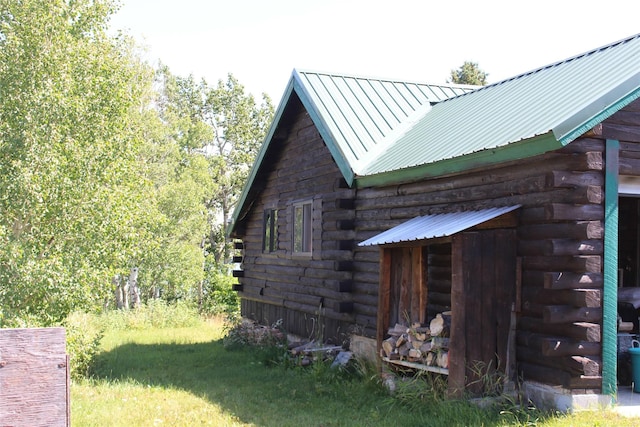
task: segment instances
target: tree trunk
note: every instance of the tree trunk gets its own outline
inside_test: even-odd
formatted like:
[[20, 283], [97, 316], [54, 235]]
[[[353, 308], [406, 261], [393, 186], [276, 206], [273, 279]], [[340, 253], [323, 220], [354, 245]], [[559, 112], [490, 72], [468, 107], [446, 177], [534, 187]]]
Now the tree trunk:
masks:
[[[202, 313], [203, 305], [203, 288], [205, 277], [199, 281], [198, 290], [198, 308], [200, 313]], [[201, 249], [203, 253], [203, 257], [202, 268], [205, 272], [206, 264], [206, 236], [203, 236], [201, 243]]]
[[137, 283], [138, 271], [138, 267], [131, 268], [129, 279], [128, 277], [128, 282], [130, 298], [131, 308], [138, 308], [141, 303], [140, 292]]
[[113, 283], [115, 286], [115, 288], [114, 293], [115, 291], [116, 308], [121, 311], [124, 307], [124, 301], [123, 290], [119, 274], [113, 277]]

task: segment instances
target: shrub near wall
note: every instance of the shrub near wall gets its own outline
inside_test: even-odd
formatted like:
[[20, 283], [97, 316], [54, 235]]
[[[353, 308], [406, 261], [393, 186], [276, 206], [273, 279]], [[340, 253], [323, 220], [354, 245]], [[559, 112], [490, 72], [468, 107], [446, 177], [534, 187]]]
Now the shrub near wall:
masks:
[[208, 271], [205, 286], [201, 310], [202, 314], [209, 315], [218, 315], [222, 314], [227, 315], [233, 318], [238, 316], [240, 311], [239, 300], [237, 292], [232, 289], [233, 284], [237, 283], [237, 279], [228, 274], [224, 274], [216, 270]]
[[66, 328], [67, 352], [70, 356], [70, 370], [72, 379], [77, 380], [91, 377], [96, 355], [100, 352], [102, 339], [106, 331], [117, 331], [193, 327], [200, 325], [202, 321], [197, 309], [191, 304], [179, 302], [175, 304], [168, 304], [161, 300], [153, 300], [133, 310], [115, 310], [96, 315], [79, 312], [71, 313], [62, 325]]
[[65, 321], [67, 352], [70, 358], [70, 375], [73, 380], [77, 380], [89, 377], [94, 360], [100, 349], [101, 340], [104, 334], [104, 329], [99, 323], [94, 315], [78, 312], [74, 312], [69, 315]]

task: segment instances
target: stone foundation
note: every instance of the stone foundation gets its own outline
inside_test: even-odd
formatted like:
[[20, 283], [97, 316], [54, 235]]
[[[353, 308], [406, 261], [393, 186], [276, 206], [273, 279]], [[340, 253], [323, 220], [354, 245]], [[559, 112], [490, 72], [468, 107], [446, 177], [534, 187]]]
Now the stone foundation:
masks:
[[552, 386], [531, 381], [526, 381], [520, 385], [520, 390], [525, 399], [530, 400], [537, 408], [547, 410], [557, 410], [565, 413], [583, 410], [592, 410], [614, 405], [615, 401], [612, 396], [600, 394], [571, 394], [570, 391], [559, 386]]

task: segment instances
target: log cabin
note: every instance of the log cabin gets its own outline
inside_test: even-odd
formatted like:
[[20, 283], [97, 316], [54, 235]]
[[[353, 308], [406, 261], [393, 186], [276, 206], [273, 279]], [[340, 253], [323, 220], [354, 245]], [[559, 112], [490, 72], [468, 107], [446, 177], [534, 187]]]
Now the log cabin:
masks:
[[[401, 365], [446, 375], [452, 397], [484, 394], [480, 379], [488, 373], [515, 385], [535, 403], [563, 410], [612, 401], [621, 382], [619, 363], [622, 343], [638, 334], [640, 295], [640, 34], [487, 86], [432, 85], [406, 81], [294, 70], [228, 228], [237, 245], [237, 286], [243, 316], [268, 324], [281, 320], [287, 332], [341, 344], [363, 339], [375, 345], [375, 355], [383, 366]], [[383, 344], [398, 327], [413, 338], [443, 312], [449, 319], [446, 366], [434, 366], [422, 359], [384, 354]]]

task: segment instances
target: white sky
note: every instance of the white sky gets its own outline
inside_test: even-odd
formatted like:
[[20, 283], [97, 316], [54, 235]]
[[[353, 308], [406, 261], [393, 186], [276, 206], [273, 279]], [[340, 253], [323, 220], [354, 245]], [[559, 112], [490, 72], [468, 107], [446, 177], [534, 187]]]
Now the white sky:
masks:
[[492, 83], [619, 40], [640, 32], [640, 0], [477, 0], [205, 0], [121, 0], [122, 8], [111, 20], [112, 29], [123, 29], [149, 49], [148, 58], [151, 62], [160, 59], [174, 74], [206, 79], [212, 85], [232, 73], [258, 101], [262, 92], [266, 92], [277, 106], [294, 68], [377, 77], [393, 78], [443, 84], [452, 71], [467, 61], [477, 62]]

